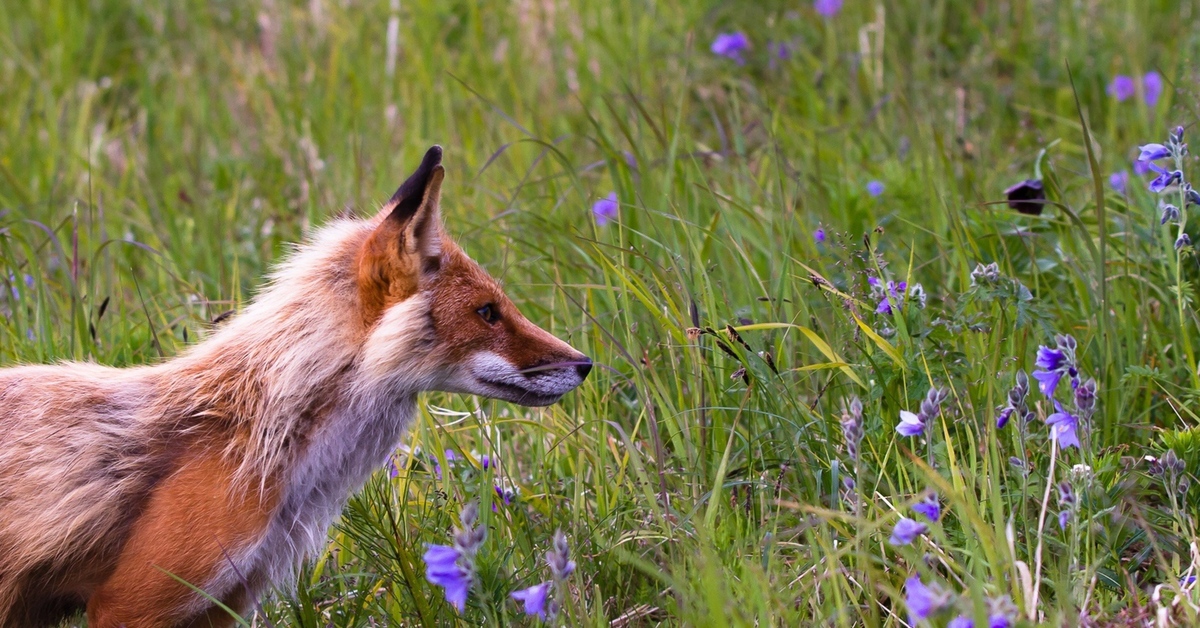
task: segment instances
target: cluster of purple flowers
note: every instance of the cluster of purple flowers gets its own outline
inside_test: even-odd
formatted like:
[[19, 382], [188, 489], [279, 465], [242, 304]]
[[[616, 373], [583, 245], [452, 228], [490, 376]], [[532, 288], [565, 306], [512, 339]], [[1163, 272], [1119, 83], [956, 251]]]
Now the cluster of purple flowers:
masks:
[[891, 315], [894, 310], [902, 309], [906, 297], [912, 297], [919, 307], [924, 308], [926, 303], [926, 296], [921, 284], [915, 283], [911, 286], [905, 281], [894, 281], [890, 280], [885, 283], [877, 277], [871, 276], [867, 279], [872, 297], [877, 303], [875, 311], [879, 314], [886, 315]]
[[924, 434], [928, 422], [938, 415], [941, 410], [941, 405], [949, 396], [949, 389], [934, 387], [928, 391], [925, 399], [921, 402], [918, 414], [905, 410], [900, 410], [900, 421], [896, 429], [900, 435], [908, 437], [918, 436]]
[[[907, 517], [901, 517], [894, 526], [888, 543], [894, 546], [909, 545], [921, 535], [928, 531], [928, 525]], [[932, 522], [937, 522], [940, 518], [941, 512], [940, 503], [935, 492], [913, 504], [912, 510]]]
[[426, 576], [430, 583], [444, 588], [447, 601], [461, 613], [464, 609], [469, 590], [475, 576], [475, 557], [486, 536], [486, 527], [474, 527], [477, 520], [477, 507], [473, 502], [464, 507], [460, 514], [461, 528], [455, 528], [451, 545], [429, 545], [423, 557], [426, 564]]
[[[955, 606], [954, 595], [936, 583], [925, 585], [917, 574], [906, 579], [905, 586], [906, 604], [909, 611], [909, 624], [915, 626], [921, 621], [932, 617]], [[987, 599], [988, 628], [1010, 628], [1014, 623], [1017, 611], [1010, 598], [1004, 597]], [[958, 614], [946, 624], [947, 628], [974, 628], [975, 624], [974, 619], [966, 614]]]
[[561, 608], [561, 599], [566, 591], [566, 582], [577, 566], [570, 558], [566, 537], [559, 531], [554, 536], [551, 549], [546, 553], [546, 560], [551, 573], [551, 579], [523, 590], [513, 592], [510, 596], [523, 604], [524, 612], [530, 616], [536, 616], [544, 620], [553, 621]]
[[1029, 379], [1024, 370], [1018, 370], [1014, 385], [1009, 391], [1005, 405], [999, 411], [996, 421], [997, 429], [1003, 429], [1014, 415], [1020, 420], [1022, 425], [1027, 424], [1034, 416], [1027, 404], [1027, 397], [1029, 390]]
[[[1164, 88], [1164, 82], [1162, 77], [1158, 72], [1152, 71], [1141, 76], [1141, 85], [1143, 97], [1147, 106], [1154, 107], [1162, 95]], [[1114, 97], [1118, 102], [1122, 102], [1136, 95], [1138, 88], [1138, 81], [1133, 76], [1125, 75], [1116, 75], [1108, 86], [1107, 92]]]
[[[1153, 143], [1140, 146], [1137, 163], [1157, 175], [1148, 185], [1150, 192], [1161, 194], [1173, 188], [1177, 190], [1179, 195], [1179, 205], [1164, 202], [1161, 206], [1161, 215], [1160, 224], [1173, 224], [1178, 229], [1174, 247], [1178, 250], [1190, 245], [1190, 238], [1184, 229], [1187, 221], [1187, 209], [1194, 205], [1200, 205], [1200, 193], [1186, 180], [1182, 169], [1185, 158], [1188, 154], [1188, 148], [1184, 140], [1184, 127], [1177, 127], [1169, 134], [1165, 144]], [[1157, 164], [1161, 160], [1168, 160], [1172, 162], [1170, 167], [1164, 167]]]
[[[428, 545], [423, 558], [426, 565], [426, 577], [431, 583], [444, 589], [446, 600], [460, 612], [464, 611], [470, 588], [475, 579], [475, 558], [486, 537], [486, 530], [483, 526], [475, 527], [478, 513], [476, 503], [469, 503], [460, 513], [461, 527], [455, 528], [451, 545]], [[522, 603], [525, 614], [547, 620], [553, 620], [561, 608], [567, 580], [576, 568], [576, 564], [571, 558], [565, 534], [556, 532], [546, 558], [551, 574], [551, 580], [511, 593], [511, 597]]]
[[864, 434], [863, 419], [862, 415], [863, 409], [862, 403], [857, 397], [853, 397], [844, 409], [841, 418], [841, 426], [847, 455], [853, 463], [857, 463], [859, 456], [859, 447]]
[[1065, 530], [1076, 508], [1076, 499], [1074, 490], [1069, 482], [1062, 481], [1057, 486], [1059, 497], [1058, 502], [1060, 510], [1058, 517], [1058, 521], [1061, 529]]

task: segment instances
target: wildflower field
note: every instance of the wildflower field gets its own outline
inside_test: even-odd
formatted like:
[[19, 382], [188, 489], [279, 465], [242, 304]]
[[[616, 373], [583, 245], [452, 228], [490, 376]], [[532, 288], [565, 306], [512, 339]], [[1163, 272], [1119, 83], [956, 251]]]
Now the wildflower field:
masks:
[[558, 405], [535, 410], [479, 398], [431, 393], [395, 457], [349, 503], [323, 554], [306, 565], [296, 588], [275, 592], [245, 626], [517, 625], [708, 626], [1200, 626], [1200, 400], [1197, 227], [1200, 167], [1186, 146], [1200, 135], [1200, 3], [1184, 0], [781, 2], [282, 0], [48, 0], [0, 5], [0, 365], [75, 359], [123, 366], [153, 362], [181, 352], [247, 303], [292, 243], [340, 212], [373, 213], [435, 143], [444, 146], [447, 172], [442, 208], [448, 231], [497, 278], [530, 319], [594, 358], [592, 376]]

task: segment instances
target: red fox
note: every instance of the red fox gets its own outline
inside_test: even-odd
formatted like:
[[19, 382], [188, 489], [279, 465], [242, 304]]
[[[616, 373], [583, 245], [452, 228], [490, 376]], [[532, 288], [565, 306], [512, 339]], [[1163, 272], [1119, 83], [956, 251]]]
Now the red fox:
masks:
[[524, 318], [494, 280], [445, 235], [439, 212], [442, 148], [435, 146], [373, 219], [337, 219], [317, 232], [274, 272], [267, 287], [237, 316], [184, 354], [153, 366], [119, 369], [84, 362], [0, 369], [0, 627], [44, 626], [86, 607], [89, 628], [231, 625], [231, 616], [178, 580], [189, 582], [236, 611], [247, 612], [269, 586], [288, 582], [303, 559], [322, 547], [327, 530], [346, 501], [389, 456], [415, 415], [417, 393], [433, 390], [480, 395], [530, 406], [550, 405], [583, 382], [592, 367], [587, 357]]

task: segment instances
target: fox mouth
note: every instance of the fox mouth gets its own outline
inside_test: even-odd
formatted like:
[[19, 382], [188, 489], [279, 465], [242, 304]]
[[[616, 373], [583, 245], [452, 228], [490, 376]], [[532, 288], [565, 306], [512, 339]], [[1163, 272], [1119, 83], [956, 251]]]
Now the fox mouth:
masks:
[[479, 381], [489, 389], [484, 395], [490, 397], [530, 407], [540, 407], [552, 405], [562, 398], [563, 394], [548, 394], [535, 392], [519, 386], [499, 381], [479, 378]]

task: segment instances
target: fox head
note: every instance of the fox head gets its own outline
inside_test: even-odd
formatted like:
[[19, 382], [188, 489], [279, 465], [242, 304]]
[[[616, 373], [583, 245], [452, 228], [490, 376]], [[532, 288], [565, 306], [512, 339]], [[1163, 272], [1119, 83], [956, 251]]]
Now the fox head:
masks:
[[430, 147], [419, 167], [399, 188], [371, 223], [373, 229], [361, 246], [356, 263], [359, 306], [367, 332], [366, 351], [369, 368], [381, 374], [402, 370], [418, 370], [421, 389], [481, 395], [529, 406], [548, 406], [582, 383], [593, 366], [589, 358], [526, 319], [504, 293], [499, 284], [445, 235], [439, 211], [441, 185], [444, 177], [441, 147]]

